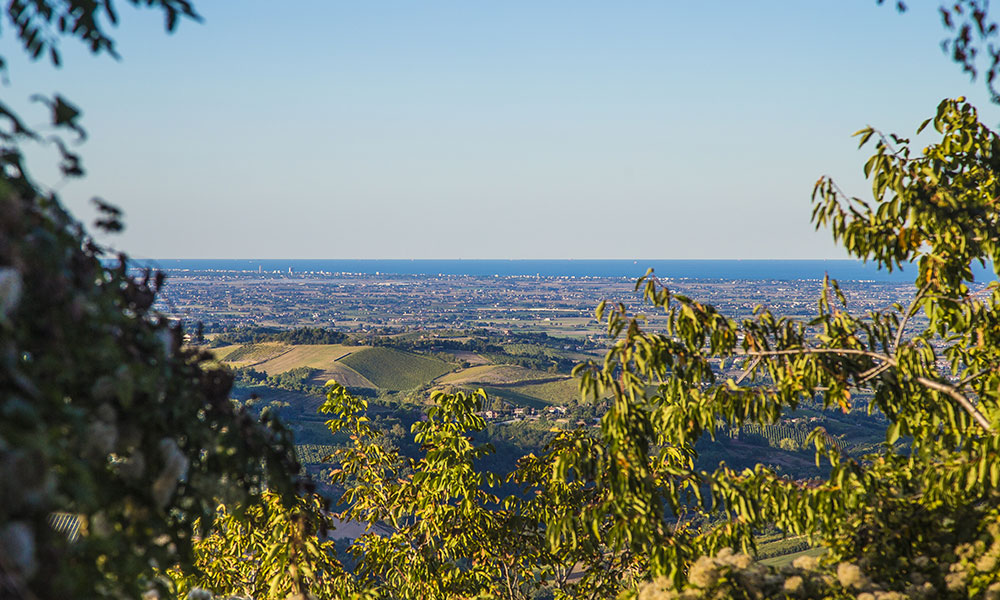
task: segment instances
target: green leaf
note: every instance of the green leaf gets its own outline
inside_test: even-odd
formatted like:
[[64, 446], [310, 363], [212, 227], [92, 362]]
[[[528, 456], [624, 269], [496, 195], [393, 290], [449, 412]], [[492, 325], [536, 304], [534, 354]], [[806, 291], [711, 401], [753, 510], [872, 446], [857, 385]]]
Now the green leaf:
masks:
[[890, 424], [886, 432], [886, 440], [887, 444], [892, 445], [899, 439], [900, 435], [900, 423], [897, 421]]

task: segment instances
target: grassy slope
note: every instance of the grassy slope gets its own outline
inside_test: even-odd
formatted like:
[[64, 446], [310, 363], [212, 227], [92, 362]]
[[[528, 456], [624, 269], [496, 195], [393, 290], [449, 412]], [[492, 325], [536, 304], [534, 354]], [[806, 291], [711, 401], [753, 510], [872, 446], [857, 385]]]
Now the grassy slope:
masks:
[[579, 387], [579, 380], [572, 378], [566, 378], [556, 381], [551, 381], [543, 383], [529, 383], [512, 388], [515, 390], [526, 395], [538, 398], [548, 404], [559, 405], [565, 405], [580, 398]]
[[[269, 375], [276, 375], [296, 368], [307, 367], [319, 370], [310, 380], [311, 384], [321, 386], [331, 379], [347, 387], [376, 389], [376, 385], [347, 365], [336, 361], [354, 352], [367, 349], [363, 346], [335, 345], [305, 345], [291, 346], [274, 343], [222, 346], [214, 351], [217, 357], [235, 367], [250, 366]], [[237, 360], [230, 360], [228, 356], [235, 356]]]
[[438, 359], [384, 347], [370, 347], [350, 354], [340, 359], [339, 363], [348, 366], [380, 388], [388, 390], [404, 390], [416, 388], [452, 370], [453, 365]]
[[522, 393], [511, 387], [496, 387], [483, 384], [482, 389], [492, 398], [500, 398], [515, 406], [522, 407], [528, 407], [538, 409], [543, 409], [549, 405], [547, 402], [539, 398]]
[[436, 384], [470, 387], [483, 387], [491, 397], [498, 397], [518, 406], [541, 408], [550, 405], [563, 405], [579, 398], [578, 381], [567, 376], [548, 373], [511, 365], [486, 365], [466, 369], [446, 375], [435, 380]]
[[238, 348], [242, 347], [242, 344], [231, 344], [214, 348], [209, 348], [208, 351], [214, 356], [216, 360], [222, 361], [225, 360], [228, 355]]
[[240, 345], [235, 347], [223, 347], [213, 351], [219, 360], [229, 363], [233, 366], [239, 367], [255, 365], [275, 358], [291, 350], [292, 346], [286, 344], [274, 342], [264, 342], [266, 343]]
[[331, 367], [334, 362], [350, 353], [361, 349], [362, 347], [341, 345], [300, 345], [292, 347], [290, 351], [286, 353], [261, 363], [256, 368], [265, 372], [269, 375], [276, 375], [295, 368], [306, 367], [324, 370]]
[[347, 365], [338, 362], [331, 365], [327, 368], [315, 373], [309, 380], [312, 385], [323, 386], [329, 381], [332, 380], [348, 388], [359, 388], [378, 389], [376, 385], [368, 379]]

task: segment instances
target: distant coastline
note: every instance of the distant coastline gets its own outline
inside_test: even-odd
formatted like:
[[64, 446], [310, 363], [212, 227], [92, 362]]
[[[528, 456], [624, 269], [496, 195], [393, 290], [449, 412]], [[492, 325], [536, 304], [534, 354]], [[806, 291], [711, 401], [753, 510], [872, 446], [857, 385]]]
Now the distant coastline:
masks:
[[[905, 270], [889, 272], [855, 260], [621, 260], [522, 259], [502, 260], [490, 259], [457, 260], [359, 259], [155, 259], [137, 262], [169, 272], [199, 271], [282, 272], [305, 273], [309, 272], [405, 275], [581, 277], [616, 277], [636, 279], [652, 266], [657, 276], [668, 279], [723, 280], [820, 280], [826, 272], [833, 278], [846, 281], [908, 282], [916, 276], [916, 266], [908, 266]], [[991, 269], [977, 266], [974, 270], [977, 281], [995, 280]]]

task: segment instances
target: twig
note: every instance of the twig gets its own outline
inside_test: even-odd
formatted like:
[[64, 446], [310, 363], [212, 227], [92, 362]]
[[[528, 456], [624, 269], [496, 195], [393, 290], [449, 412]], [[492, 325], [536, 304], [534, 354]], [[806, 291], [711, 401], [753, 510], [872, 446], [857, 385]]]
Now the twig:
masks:
[[762, 356], [755, 356], [752, 360], [748, 367], [743, 372], [735, 381], [734, 383], [738, 385], [748, 376], [750, 375], [752, 371], [756, 369], [756, 368], [762, 360]]
[[954, 386], [958, 389], [960, 389], [972, 381], [989, 372], [997, 368], [997, 365], [991, 365], [955, 383]]
[[916, 311], [918, 303], [929, 289], [931, 284], [929, 282], [924, 284], [914, 297], [907, 309], [899, 326], [891, 348], [893, 352], [898, 351], [899, 345], [902, 339], [903, 333], [908, 321]]
[[892, 367], [891, 364], [886, 362], [876, 366], [858, 375], [857, 382], [859, 385], [866, 382]]
[[959, 403], [966, 412], [985, 430], [990, 433], [994, 432], [989, 422], [981, 412], [972, 403], [972, 402], [952, 386], [920, 376], [917, 376], [916, 381], [929, 389], [946, 394]]
[[890, 356], [871, 351], [851, 348], [802, 348], [800, 349], [757, 351], [736, 352], [736, 356], [766, 357], [771, 356], [811, 354], [859, 355], [879, 360], [892, 366], [897, 366], [896, 360]]

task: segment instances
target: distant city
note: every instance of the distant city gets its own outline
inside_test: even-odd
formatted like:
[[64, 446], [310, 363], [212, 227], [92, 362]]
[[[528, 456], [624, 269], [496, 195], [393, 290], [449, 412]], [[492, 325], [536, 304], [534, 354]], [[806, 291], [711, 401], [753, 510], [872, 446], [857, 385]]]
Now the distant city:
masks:
[[[636, 278], [619, 277], [427, 275], [336, 273], [318, 271], [266, 270], [260, 264], [255, 270], [170, 270], [160, 308], [172, 316], [190, 322], [202, 321], [207, 331], [221, 331], [235, 327], [268, 326], [280, 327], [321, 326], [348, 332], [386, 331], [395, 332], [416, 329], [469, 329], [516, 330], [576, 338], [601, 337], [601, 331], [592, 314], [600, 299], [624, 303], [637, 311], [643, 310], [633, 286]], [[778, 314], [803, 317], [814, 313], [822, 283], [818, 280], [683, 279], [662, 281], [674, 291], [711, 304], [731, 318], [749, 317], [756, 305], [764, 305]], [[841, 285], [853, 313], [885, 308], [895, 302], [904, 302], [913, 289], [912, 283], [885, 281], [843, 281]], [[655, 327], [658, 318], [653, 313], [650, 324]]]

